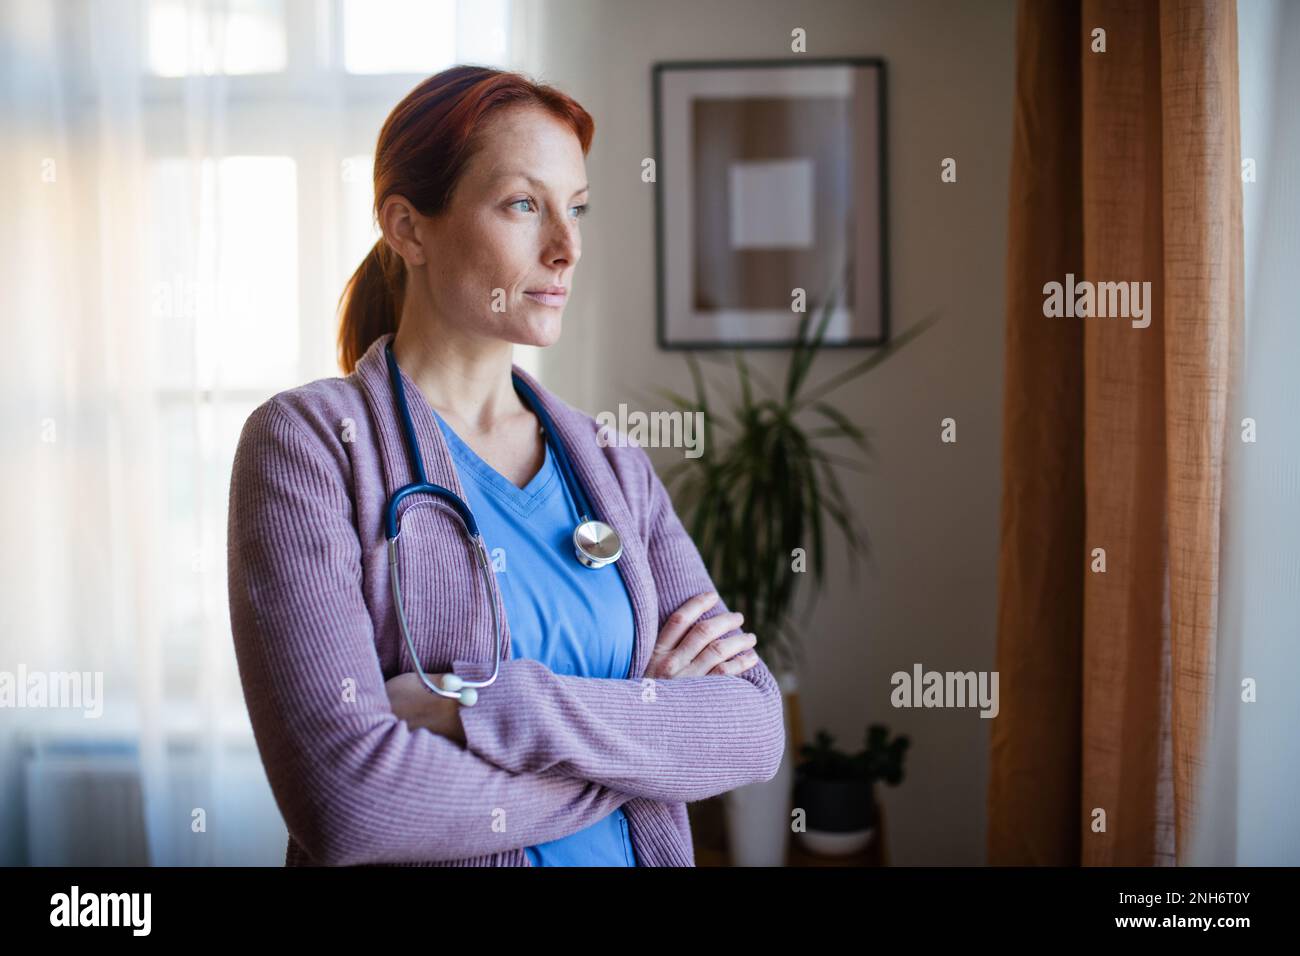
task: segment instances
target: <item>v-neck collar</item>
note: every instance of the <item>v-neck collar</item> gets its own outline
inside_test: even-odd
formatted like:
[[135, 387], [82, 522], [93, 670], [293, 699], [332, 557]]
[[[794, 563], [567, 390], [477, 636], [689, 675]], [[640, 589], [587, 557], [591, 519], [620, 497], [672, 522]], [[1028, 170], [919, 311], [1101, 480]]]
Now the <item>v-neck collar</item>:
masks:
[[531, 516], [550, 495], [554, 489], [558, 470], [553, 461], [549, 442], [544, 441], [544, 460], [541, 468], [521, 489], [493, 467], [459, 436], [447, 421], [435, 409], [431, 409], [454, 456], [462, 466], [468, 469], [479, 485], [525, 519]]
[[[567, 405], [517, 364], [512, 365], [512, 372], [532, 388], [556, 428], [556, 439], [564, 445], [576, 479], [583, 487], [596, 515], [619, 533], [624, 546], [623, 555], [614, 566], [622, 576], [634, 609], [635, 631], [634, 661], [630, 677], [643, 675], [658, 636], [658, 604], [646, 546], [621, 491], [620, 483], [596, 438], [597, 425], [590, 416]], [[384, 350], [396, 333], [384, 333], [372, 343], [356, 365], [353, 374], [364, 395], [376, 432], [376, 442], [384, 477], [385, 501], [405, 485], [415, 480], [404, 441]], [[399, 366], [400, 376], [423, 457], [427, 480], [466, 498], [448, 443], [433, 417], [433, 411], [421, 391]], [[428, 496], [410, 496], [399, 507], [399, 517], [416, 499], [426, 500]], [[504, 655], [509, 658], [509, 632], [506, 628]]]

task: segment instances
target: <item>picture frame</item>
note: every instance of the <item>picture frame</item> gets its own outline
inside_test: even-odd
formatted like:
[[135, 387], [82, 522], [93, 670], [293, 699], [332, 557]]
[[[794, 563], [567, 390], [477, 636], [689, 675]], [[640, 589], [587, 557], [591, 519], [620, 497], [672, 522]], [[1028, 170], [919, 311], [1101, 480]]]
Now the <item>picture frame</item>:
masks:
[[[836, 299], [822, 347], [872, 347], [889, 342], [886, 65], [879, 57], [825, 57], [821, 58], [660, 61], [652, 64], [656, 216], [657, 343], [662, 350], [733, 348], [790, 348], [806, 313], [820, 314], [828, 299]], [[797, 311], [794, 289], [804, 289], [803, 312]]]

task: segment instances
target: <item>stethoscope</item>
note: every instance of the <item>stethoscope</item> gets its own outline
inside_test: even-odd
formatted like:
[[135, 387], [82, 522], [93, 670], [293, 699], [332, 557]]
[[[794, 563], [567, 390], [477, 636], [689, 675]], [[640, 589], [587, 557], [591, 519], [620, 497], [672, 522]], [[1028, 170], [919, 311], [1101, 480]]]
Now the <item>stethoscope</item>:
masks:
[[[478, 688], [487, 687], [497, 679], [502, 655], [503, 631], [498, 618], [488, 551], [469, 506], [451, 490], [428, 482], [418, 441], [406, 399], [401, 376], [390, 341], [385, 350], [393, 390], [401, 416], [405, 443], [417, 480], [395, 491], [387, 504], [385, 522], [393, 597], [400, 629], [421, 680], [429, 690], [441, 696], [459, 700], [465, 707], [477, 702]], [[491, 607], [495, 640], [494, 668], [490, 677], [482, 681], [468, 680], [451, 673], [444, 674], [441, 688], [429, 680], [421, 665], [408, 629], [401, 598], [397, 561], [397, 543], [400, 532], [397, 514], [398, 505], [407, 496], [428, 492], [444, 498], [457, 513], [475, 551]], [[598, 569], [617, 562], [622, 552], [621, 541], [615, 529], [597, 519], [573, 471], [566, 452], [550, 417], [531, 387], [517, 375], [512, 374], [513, 386], [542, 422], [544, 433], [580, 514], [579, 522], [573, 534], [574, 556], [587, 568]]]

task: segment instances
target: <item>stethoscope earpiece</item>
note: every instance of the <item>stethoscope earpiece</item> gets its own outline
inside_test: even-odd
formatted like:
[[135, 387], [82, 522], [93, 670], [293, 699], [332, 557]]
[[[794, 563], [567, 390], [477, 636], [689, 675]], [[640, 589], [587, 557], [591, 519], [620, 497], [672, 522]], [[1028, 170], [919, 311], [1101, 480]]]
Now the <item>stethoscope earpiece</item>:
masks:
[[477, 690], [473, 687], [466, 687], [465, 682], [460, 676], [453, 673], [448, 673], [443, 675], [441, 682], [443, 690], [453, 694], [459, 692], [457, 696], [463, 706], [473, 706], [477, 700]]

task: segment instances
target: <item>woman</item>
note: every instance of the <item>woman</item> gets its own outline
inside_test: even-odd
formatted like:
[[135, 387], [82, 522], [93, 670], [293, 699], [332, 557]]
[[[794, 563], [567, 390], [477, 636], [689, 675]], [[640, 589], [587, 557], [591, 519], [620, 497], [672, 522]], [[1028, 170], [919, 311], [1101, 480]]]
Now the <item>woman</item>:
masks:
[[[554, 344], [578, 259], [592, 119], [573, 99], [515, 74], [463, 65], [430, 77], [398, 104], [380, 132], [375, 160], [375, 209], [383, 236], [357, 270], [342, 298], [340, 352], [346, 377], [320, 380], [280, 393], [252, 412], [241, 433], [230, 489], [229, 594], [237, 660], [258, 747], [290, 834], [287, 865], [694, 865], [685, 804], [775, 775], [785, 746], [781, 696], [737, 614], [727, 613], [644, 450], [606, 442], [592, 417], [567, 405], [512, 363], [512, 346]], [[466, 503], [491, 555], [492, 574], [483, 568], [455, 506], [429, 492], [397, 499], [398, 578], [413, 660], [393, 600], [385, 508], [396, 491], [416, 481], [450, 488]], [[584, 567], [573, 552], [578, 493], [621, 539], [622, 553], [612, 565]], [[500, 669], [471, 707], [431, 689], [491, 678], [494, 658]], [[579, 490], [571, 489], [553, 443], [565, 449]], [[405, 401], [419, 452], [412, 450], [400, 407]], [[494, 609], [501, 620], [502, 658], [495, 658]]]

